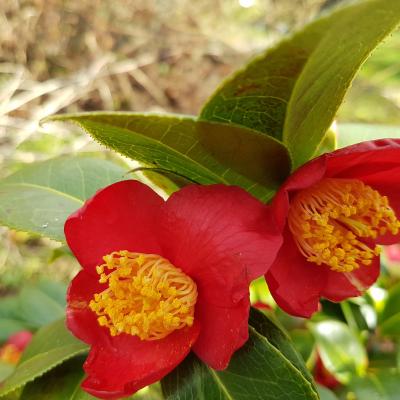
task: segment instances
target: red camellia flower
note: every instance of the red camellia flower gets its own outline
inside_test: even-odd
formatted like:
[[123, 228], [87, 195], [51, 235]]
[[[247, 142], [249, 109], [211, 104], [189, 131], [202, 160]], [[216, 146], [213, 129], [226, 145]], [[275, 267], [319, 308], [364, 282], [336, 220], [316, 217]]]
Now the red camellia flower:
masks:
[[377, 280], [380, 268], [378, 244], [388, 244], [399, 242], [400, 190], [398, 184], [400, 180], [400, 141], [387, 139], [361, 143], [323, 155], [305, 164], [292, 174], [282, 186], [273, 201], [273, 213], [279, 228], [283, 233], [284, 242], [274, 263], [266, 274], [266, 279], [272, 294], [279, 306], [289, 313], [297, 316], [308, 317], [318, 310], [320, 296], [336, 302], [359, 295]]
[[68, 218], [64, 228], [67, 242], [83, 268], [70, 285], [67, 297], [67, 325], [76, 336], [92, 346], [84, 367], [88, 376], [83, 383], [83, 388], [97, 397], [115, 399], [126, 396], [162, 378], [184, 359], [191, 349], [209, 366], [218, 370], [226, 368], [233, 353], [245, 343], [248, 337], [249, 282], [265, 273], [281, 244], [281, 236], [275, 232], [269, 209], [240, 188], [220, 185], [185, 187], [165, 201], [148, 187], [136, 181], [122, 181], [101, 190], [80, 209]]

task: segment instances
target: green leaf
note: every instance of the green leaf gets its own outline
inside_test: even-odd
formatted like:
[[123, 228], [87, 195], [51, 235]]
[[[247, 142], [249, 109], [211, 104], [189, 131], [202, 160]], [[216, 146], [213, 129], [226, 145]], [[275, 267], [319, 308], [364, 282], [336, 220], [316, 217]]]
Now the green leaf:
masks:
[[329, 129], [326, 133], [315, 152], [314, 156], [318, 156], [323, 154], [326, 153], [331, 152], [337, 149], [338, 142], [337, 138], [337, 134], [333, 129]]
[[[360, 65], [379, 41], [395, 27], [399, 20], [397, 0], [381, 0], [361, 4], [357, 4], [338, 10], [311, 23], [291, 37], [285, 39], [253, 60], [226, 80], [209, 99], [201, 111], [200, 118], [205, 120], [240, 125], [262, 132], [289, 143], [298, 164], [305, 161], [314, 154], [324, 134], [328, 129], [352, 78]], [[310, 124], [322, 114], [323, 118], [314, 131], [309, 130]], [[291, 140], [297, 134], [300, 140]], [[304, 149], [306, 142], [311, 148]]]
[[81, 381], [83, 380], [84, 374], [82, 369], [83, 359], [78, 357], [67, 361], [34, 381], [27, 384], [24, 388], [21, 395], [21, 399], [38, 400], [83, 400], [96, 399], [96, 398], [85, 392], [80, 388]]
[[391, 138], [400, 138], [400, 126], [379, 125], [371, 124], [347, 123], [342, 124], [338, 124], [338, 147], [340, 148], [361, 142], [366, 141], [378, 139]]
[[13, 364], [7, 363], [0, 361], [0, 384], [10, 375], [11, 375], [15, 368], [15, 367]]
[[27, 323], [18, 319], [4, 318], [0, 317], [0, 342], [7, 341], [8, 337], [17, 332], [23, 330], [27, 329], [29, 326]]
[[366, 351], [355, 334], [351, 331], [347, 325], [341, 322], [333, 320], [327, 320], [320, 322], [310, 324], [310, 328], [315, 337], [318, 350], [324, 365], [336, 378], [343, 382], [348, 382], [353, 374], [361, 374], [365, 372], [368, 361]]
[[311, 355], [314, 347], [315, 341], [312, 335], [309, 330], [303, 329], [290, 329], [290, 335], [293, 342], [297, 351], [303, 356], [303, 360], [307, 361]]
[[310, 159], [319, 145], [325, 133], [331, 125], [337, 111], [357, 71], [373, 50], [386, 36], [396, 28], [400, 21], [400, 2], [396, 0], [371, 0], [362, 2], [341, 10], [336, 14], [336, 18], [325, 32], [318, 45], [308, 59], [296, 83], [288, 105], [284, 129], [283, 140], [289, 148], [293, 157], [295, 168]]
[[14, 372], [3, 384], [0, 388], [0, 398], [41, 376], [63, 362], [77, 355], [84, 354], [87, 350], [87, 345], [74, 338], [69, 332], [65, 326], [65, 321], [61, 320], [40, 329], [24, 352], [18, 365]]
[[44, 293], [63, 307], [67, 306], [66, 305], [66, 300], [67, 284], [60, 282], [49, 280], [42, 280], [36, 284], [36, 287]]
[[22, 321], [26, 322], [30, 326], [34, 328], [40, 327], [60, 319], [64, 316], [65, 311], [64, 306], [47, 295], [42, 291], [32, 286], [25, 286], [21, 291], [19, 295], [19, 315]]
[[26, 322], [21, 320], [19, 313], [19, 295], [7, 296], [9, 297], [0, 298], [0, 343], [7, 340], [9, 336], [19, 331], [27, 329], [29, 326]]
[[256, 131], [228, 125], [205, 122], [198, 122], [195, 118], [131, 113], [85, 113], [81, 114], [61, 115], [52, 116], [44, 121], [67, 121], [76, 123], [95, 139], [106, 146], [145, 164], [183, 176], [190, 180], [203, 184], [220, 183], [238, 185], [263, 200], [268, 200], [290, 172], [290, 159], [286, 148], [279, 142]]
[[18, 311], [19, 303], [18, 296], [14, 295], [9, 296], [0, 298], [0, 318], [13, 318], [17, 316], [18, 315]]
[[14, 229], [36, 233], [60, 241], [64, 241], [63, 225], [67, 217], [82, 205], [84, 201], [93, 195], [97, 190], [117, 181], [126, 179], [125, 170], [121, 167], [109, 161], [100, 159], [74, 156], [75, 157], [63, 157], [29, 165], [12, 175], [0, 181], [0, 223]]
[[288, 103], [291, 97], [294, 86], [308, 59], [323, 38], [324, 34], [333, 24], [337, 18], [336, 14], [311, 23], [291, 37], [285, 39], [253, 60], [243, 68], [236, 72], [223, 83], [210, 98], [204, 106], [200, 114], [201, 119], [244, 126], [265, 133], [282, 141], [285, 117]]
[[265, 399], [267, 393], [269, 399], [284, 399], [290, 394], [290, 400], [310, 400], [319, 398], [313, 385], [310, 380], [311, 379], [300, 357], [295, 351], [286, 335], [261, 313], [252, 309], [249, 333], [249, 340], [242, 348], [235, 353], [227, 369], [223, 371], [215, 371], [204, 364], [192, 354], [170, 374], [162, 380], [163, 391], [167, 400], [223, 400], [248, 400]]
[[[398, 400], [400, 389], [400, 376], [399, 372], [393, 369], [382, 369], [374, 373], [369, 373], [363, 377], [355, 377], [343, 391], [344, 397], [346, 399], [365, 400]], [[349, 397], [348, 393], [352, 393]]]
[[400, 336], [400, 283], [391, 288], [388, 293], [388, 296], [384, 308], [381, 313], [379, 317], [379, 328], [382, 334], [388, 336], [392, 336], [396, 337]]
[[320, 400], [337, 400], [337, 398], [335, 394], [330, 390], [318, 384], [317, 385], [318, 393], [320, 397]]

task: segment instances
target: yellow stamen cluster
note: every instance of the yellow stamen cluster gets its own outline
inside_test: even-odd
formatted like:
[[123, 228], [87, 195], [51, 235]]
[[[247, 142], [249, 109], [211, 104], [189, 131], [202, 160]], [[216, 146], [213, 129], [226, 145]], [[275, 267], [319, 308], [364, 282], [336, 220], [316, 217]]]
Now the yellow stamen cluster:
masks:
[[138, 336], [141, 340], [155, 340], [164, 338], [175, 330], [193, 325], [195, 304], [197, 300], [197, 287], [193, 280], [163, 257], [156, 255], [119, 251], [103, 256], [104, 264], [95, 267], [100, 276], [99, 283], [108, 283], [108, 288], [101, 293], [95, 294], [89, 305], [90, 309], [97, 314], [99, 324], [108, 328], [112, 337], [124, 333]]
[[297, 193], [291, 203], [288, 218], [288, 224], [300, 252], [310, 261], [319, 265], [326, 264], [334, 271], [343, 272], [350, 272], [362, 265], [370, 265], [373, 258], [379, 254], [379, 247], [370, 244], [372, 240], [387, 233], [397, 234], [399, 232], [400, 224], [386, 197], [362, 182], [354, 179], [343, 179], [325, 178], [313, 186]]

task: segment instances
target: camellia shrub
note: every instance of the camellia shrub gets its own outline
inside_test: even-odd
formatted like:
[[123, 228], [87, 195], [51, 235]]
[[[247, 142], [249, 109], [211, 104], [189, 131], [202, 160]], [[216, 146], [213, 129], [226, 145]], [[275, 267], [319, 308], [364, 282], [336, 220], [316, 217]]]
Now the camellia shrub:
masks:
[[374, 300], [362, 295], [376, 282], [381, 272], [380, 258], [381, 246], [400, 243], [400, 138], [372, 130], [362, 143], [357, 136], [338, 137], [331, 127], [338, 109], [356, 73], [375, 47], [396, 28], [400, 21], [400, 2], [396, 0], [368, 0], [354, 3], [319, 18], [254, 59], [220, 85], [196, 117], [114, 112], [99, 112], [48, 116], [42, 123], [57, 121], [76, 124], [97, 142], [139, 163], [135, 171], [122, 163], [92, 155], [66, 156], [29, 165], [0, 181], [0, 221], [7, 227], [38, 234], [67, 244], [82, 268], [69, 285], [65, 318], [41, 326], [22, 355], [17, 366], [0, 387], [1, 399], [118, 399], [128, 397], [155, 399], [298, 400], [326, 399], [396, 399], [399, 393], [394, 383], [399, 377], [395, 357], [380, 369], [368, 370], [368, 359], [385, 352], [377, 345], [395, 346], [394, 336], [400, 332], [397, 286], [377, 318]]

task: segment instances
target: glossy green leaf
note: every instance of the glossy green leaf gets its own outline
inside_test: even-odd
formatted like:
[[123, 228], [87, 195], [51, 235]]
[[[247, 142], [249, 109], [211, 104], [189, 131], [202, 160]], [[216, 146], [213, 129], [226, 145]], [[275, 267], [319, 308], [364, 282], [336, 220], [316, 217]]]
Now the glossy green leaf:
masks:
[[109, 161], [93, 158], [74, 156], [76, 157], [63, 157], [29, 165], [12, 175], [0, 181], [0, 223], [14, 229], [36, 233], [60, 241], [64, 241], [63, 225], [67, 217], [82, 205], [84, 201], [93, 195], [97, 190], [117, 181], [126, 179], [126, 171], [121, 167]]
[[388, 336], [392, 336], [396, 337], [400, 336], [400, 284], [397, 284], [389, 290], [388, 296], [384, 308], [379, 317], [379, 328], [382, 334]]
[[195, 118], [131, 113], [87, 113], [85, 114], [57, 115], [49, 118], [44, 121], [68, 121], [76, 123], [99, 142], [133, 159], [154, 167], [180, 175], [192, 181], [203, 184], [220, 183], [238, 185], [263, 200], [269, 199], [290, 171], [290, 159], [286, 148], [279, 142], [256, 131], [228, 125], [205, 122], [198, 122]]
[[304, 360], [307, 361], [311, 355], [313, 351], [315, 343], [315, 339], [309, 330], [303, 329], [292, 329], [290, 332], [290, 336], [294, 344], [296, 349], [301, 355]]
[[325, 153], [331, 152], [337, 149], [338, 145], [337, 133], [332, 129], [329, 129], [326, 133], [316, 150], [314, 154], [315, 157], [321, 155]]
[[15, 295], [11, 296], [0, 298], [0, 343], [7, 340], [9, 336], [21, 330], [26, 330], [29, 326], [25, 321], [21, 320], [19, 313], [19, 297]]
[[338, 400], [338, 399], [334, 393], [330, 390], [321, 385], [317, 384], [317, 388], [319, 396], [320, 396], [320, 400]]
[[[253, 60], [226, 80], [209, 99], [201, 111], [200, 118], [206, 120], [239, 125], [251, 128], [288, 142], [298, 162], [303, 161], [314, 154], [324, 134], [328, 129], [352, 78], [360, 65], [380, 40], [392, 30], [399, 20], [398, 0], [380, 0], [361, 4], [351, 5], [314, 21], [292, 36], [285, 39]], [[323, 118], [315, 131], [309, 131], [311, 119], [318, 119], [322, 110]], [[301, 141], [291, 140], [296, 134]]]
[[74, 338], [66, 328], [64, 320], [60, 320], [39, 330], [23, 354], [19, 364], [13, 373], [3, 384], [0, 388], [0, 398], [8, 394], [41, 376], [48, 371], [67, 360], [77, 355], [87, 352], [87, 345]]
[[85, 360], [80, 357], [78, 357], [67, 361], [61, 365], [55, 368], [36, 380], [27, 384], [24, 388], [21, 395], [21, 399], [38, 400], [85, 400], [96, 399], [96, 398], [85, 392], [80, 388], [81, 381], [83, 380], [84, 374], [82, 369], [82, 365]]
[[338, 124], [338, 146], [339, 148], [347, 146], [364, 141], [379, 139], [390, 138], [400, 138], [400, 126], [379, 125], [371, 124], [346, 123], [344, 124]]
[[13, 364], [7, 363], [0, 361], [0, 383], [4, 381], [7, 377], [11, 375], [15, 368], [15, 367]]
[[391, 32], [396, 28], [400, 21], [400, 2], [396, 0], [371, 0], [361, 2], [340, 11], [336, 14], [336, 18], [325, 32], [318, 45], [309, 57], [297, 80], [288, 104], [283, 137], [283, 141], [290, 148], [295, 168], [307, 161], [314, 153], [331, 124], [340, 105], [357, 71], [375, 47]]
[[7, 340], [9, 336], [19, 331], [27, 329], [31, 327], [24, 321], [22, 321], [18, 319], [4, 318], [0, 317], [0, 343]]
[[[40, 280], [36, 285], [37, 289], [41, 290], [45, 294], [63, 307], [67, 306], [66, 305], [66, 294], [68, 285], [64, 283], [50, 280]], [[70, 252], [69, 249], [66, 251]]]
[[60, 319], [65, 315], [65, 308], [58, 302], [37, 288], [32, 286], [25, 286], [21, 291], [19, 295], [19, 316], [21, 320], [25, 322], [30, 326], [34, 328], [40, 327]]
[[356, 335], [351, 331], [347, 325], [341, 322], [333, 320], [324, 321], [310, 324], [310, 328], [315, 337], [318, 350], [324, 365], [330, 372], [334, 374], [336, 378], [343, 382], [347, 382], [353, 374], [362, 374], [366, 369], [368, 361], [366, 351]]
[[166, 400], [196, 400], [200, 399], [215, 400], [261, 400], [265, 399], [267, 393], [269, 399], [284, 399], [290, 394], [290, 400], [310, 400], [319, 398], [313, 385], [309, 374], [300, 357], [295, 351], [287, 336], [261, 312], [252, 309], [249, 332], [249, 340], [243, 347], [235, 353], [227, 369], [223, 371], [215, 371], [204, 364], [192, 354], [170, 374], [161, 381]]
[[294, 86], [308, 59], [323, 38], [324, 34], [335, 22], [337, 16], [333, 15], [313, 22], [291, 37], [285, 39], [253, 60], [247, 65], [235, 73], [224, 82], [210, 98], [204, 106], [200, 114], [200, 118], [206, 120], [241, 125], [265, 133], [282, 141], [285, 117], [288, 103], [291, 97]]
[[400, 376], [399, 372], [393, 369], [382, 369], [375, 372], [371, 372], [363, 377], [354, 377], [347, 387], [342, 390], [343, 394], [343, 399], [366, 400], [398, 400], [400, 391]]

